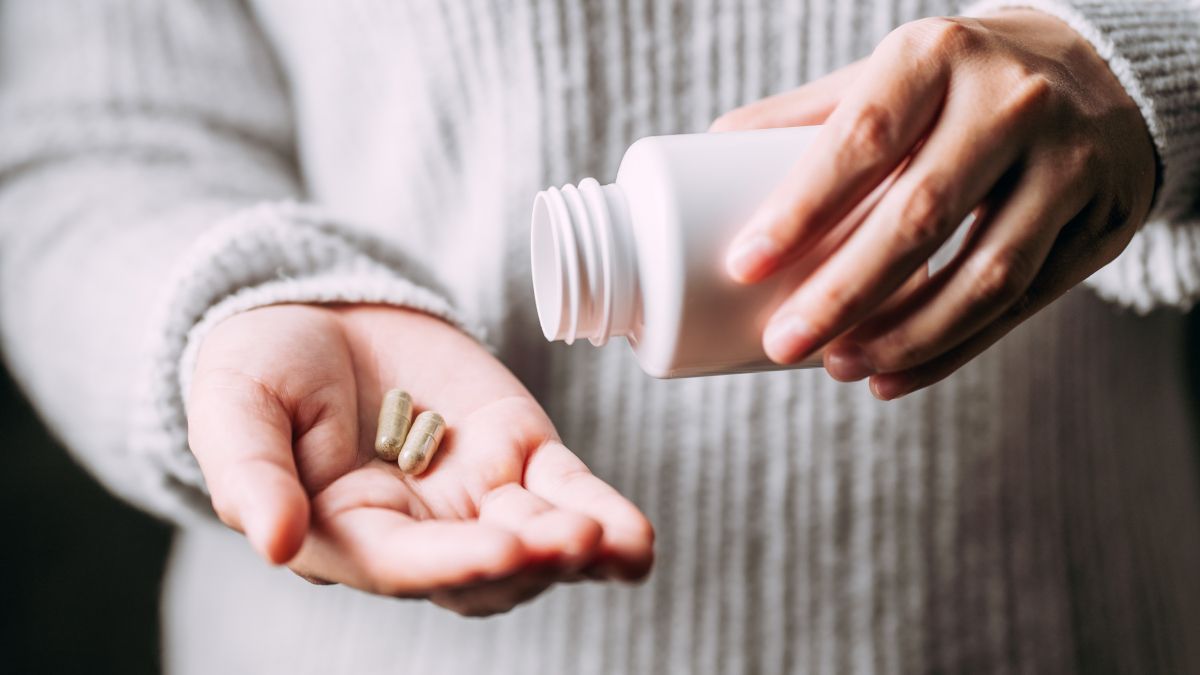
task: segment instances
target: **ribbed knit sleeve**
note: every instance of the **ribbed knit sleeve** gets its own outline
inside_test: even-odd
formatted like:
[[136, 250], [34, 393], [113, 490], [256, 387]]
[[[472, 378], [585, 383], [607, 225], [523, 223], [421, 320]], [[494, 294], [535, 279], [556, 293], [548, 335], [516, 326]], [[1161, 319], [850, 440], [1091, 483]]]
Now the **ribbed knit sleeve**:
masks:
[[451, 306], [414, 261], [332, 216], [297, 203], [303, 196], [294, 162], [289, 102], [273, 57], [243, 5], [235, 0], [11, 0], [0, 4], [0, 308], [0, 334], [6, 362], [49, 425], [79, 460], [119, 495], [160, 514], [175, 517], [208, 512], [201, 475], [187, 448], [183, 392], [196, 346], [209, 326], [237, 311], [280, 302], [364, 301], [412, 306], [455, 321]]
[[1139, 107], [1156, 148], [1160, 171], [1160, 180], [1150, 217], [1125, 252], [1087, 281], [1102, 297], [1144, 312], [1161, 305], [1187, 309], [1200, 300], [1200, 3], [1196, 0], [984, 0], [968, 6], [963, 14], [977, 16], [1012, 7], [1030, 7], [1059, 17], [1092, 44]]

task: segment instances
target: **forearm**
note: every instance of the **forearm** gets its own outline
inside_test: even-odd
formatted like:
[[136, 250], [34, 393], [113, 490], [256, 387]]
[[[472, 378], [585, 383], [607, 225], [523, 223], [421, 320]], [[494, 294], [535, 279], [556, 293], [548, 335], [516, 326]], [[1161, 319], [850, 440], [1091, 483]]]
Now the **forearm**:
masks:
[[[22, 163], [5, 153], [6, 178], [0, 186], [0, 218], [3, 222], [0, 258], [0, 331], [5, 359], [51, 428], [89, 469], [122, 496], [154, 509], [169, 509], [160, 491], [167, 476], [139, 464], [130, 447], [131, 413], [141, 410], [139, 386], [149, 371], [155, 308], [161, 304], [165, 287], [188, 250], [218, 221], [256, 201], [293, 195], [295, 188], [285, 172], [248, 168], [269, 158], [249, 159], [244, 149], [226, 154], [217, 143], [209, 143], [204, 160], [191, 153], [186, 162], [146, 160], [154, 150], [144, 145], [126, 145], [123, 150], [83, 149]], [[205, 182], [205, 165], [247, 168], [237, 188]], [[5, 126], [4, 135], [35, 136], [39, 132], [25, 125]]]
[[6, 360], [46, 421], [84, 464], [120, 495], [160, 513], [178, 516], [208, 509], [199, 472], [188, 450], [181, 382], [187, 375], [187, 350], [215, 320], [250, 307], [289, 301], [357, 301], [402, 304], [449, 317], [449, 306], [414, 262], [331, 216], [297, 204], [304, 197], [293, 161], [288, 100], [269, 54], [240, 3], [229, 1], [150, 3], [129, 0], [23, 1], [4, 3], [0, 39], [17, 58], [0, 84], [0, 328]]

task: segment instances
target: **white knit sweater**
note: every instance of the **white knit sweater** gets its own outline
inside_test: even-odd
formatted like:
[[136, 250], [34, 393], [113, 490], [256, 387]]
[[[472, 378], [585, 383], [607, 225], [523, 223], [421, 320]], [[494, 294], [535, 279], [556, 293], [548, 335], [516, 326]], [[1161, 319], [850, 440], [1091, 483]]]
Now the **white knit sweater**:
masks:
[[[1095, 45], [1144, 112], [1164, 168], [1154, 216], [1120, 258], [1088, 281], [1111, 305], [1082, 290], [1070, 293], [942, 384], [892, 404], [876, 403], [862, 385], [838, 385], [818, 370], [657, 382], [639, 372], [626, 346], [547, 345], [538, 333], [528, 277], [527, 220], [531, 195], [546, 185], [612, 175], [628, 142], [647, 134], [701, 130], [724, 109], [791, 87], [865, 54], [893, 26], [923, 16], [956, 12], [948, 0], [9, 0], [0, 3], [0, 325], [5, 359], [53, 429], [99, 479], [123, 497], [182, 523], [165, 588], [165, 661], [175, 673], [487, 673], [1200, 672], [1200, 499], [1183, 363], [1188, 351], [1177, 312], [1136, 316], [1123, 308], [1188, 307], [1200, 296], [1200, 7], [1195, 0], [1015, 0], [1062, 16]], [[339, 587], [317, 588], [263, 563], [212, 518], [186, 438], [183, 392], [195, 347], [213, 322], [247, 308], [282, 301], [372, 301], [419, 307], [475, 327], [548, 408], [566, 441], [598, 472], [644, 508], [659, 530], [657, 567], [644, 586], [565, 586], [501, 618], [468, 621], [423, 603], [374, 597]]]

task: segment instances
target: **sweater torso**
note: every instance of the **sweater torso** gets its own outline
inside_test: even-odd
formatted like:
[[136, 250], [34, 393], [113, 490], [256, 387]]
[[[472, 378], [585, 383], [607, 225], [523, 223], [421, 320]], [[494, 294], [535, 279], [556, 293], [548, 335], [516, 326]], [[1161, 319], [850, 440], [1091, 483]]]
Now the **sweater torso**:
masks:
[[[863, 385], [838, 385], [816, 370], [659, 382], [641, 374], [625, 344], [548, 346], [537, 330], [528, 269], [528, 216], [534, 191], [589, 176], [610, 180], [627, 145], [643, 135], [699, 131], [726, 109], [799, 84], [865, 55], [892, 27], [920, 16], [953, 13], [951, 3], [883, 0], [839, 4], [812, 0], [679, 1], [487, 0], [410, 2], [257, 0], [254, 7], [290, 87], [300, 162], [311, 198], [385, 238], [412, 245], [550, 412], [566, 441], [598, 473], [644, 508], [658, 529], [657, 568], [644, 586], [565, 586], [501, 618], [468, 622], [430, 606], [375, 598], [342, 589], [310, 588], [283, 572], [264, 570], [232, 536], [201, 528], [182, 537], [169, 587], [168, 635], [177, 672], [267, 664], [293, 672], [635, 673], [1064, 672], [1102, 666], [1120, 672], [1168, 672], [1196, 657], [1170, 637], [1200, 597], [1185, 561], [1200, 562], [1192, 536], [1173, 552], [1171, 526], [1197, 505], [1187, 449], [1195, 443], [1184, 393], [1181, 322], [1166, 316], [1138, 321], [1076, 290], [942, 384], [892, 404], [874, 402]], [[225, 641], [263, 624], [272, 627], [253, 652], [209, 655], [195, 633]], [[198, 618], [237, 605], [239, 615], [218, 626], [197, 627]], [[240, 593], [257, 594], [253, 608], [236, 603]]]

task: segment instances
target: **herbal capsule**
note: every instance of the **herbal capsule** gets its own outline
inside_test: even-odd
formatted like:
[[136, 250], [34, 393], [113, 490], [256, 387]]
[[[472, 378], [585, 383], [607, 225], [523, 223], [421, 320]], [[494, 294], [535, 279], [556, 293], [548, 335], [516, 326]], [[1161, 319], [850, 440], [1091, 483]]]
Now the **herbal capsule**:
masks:
[[445, 421], [438, 413], [430, 411], [424, 411], [417, 417], [405, 441], [398, 458], [398, 465], [402, 472], [413, 475], [419, 475], [427, 468], [443, 437], [445, 428]]
[[379, 457], [387, 461], [396, 461], [401, 451], [412, 420], [413, 406], [411, 396], [401, 389], [391, 389], [385, 395], [380, 409], [375, 444], [375, 449]]

